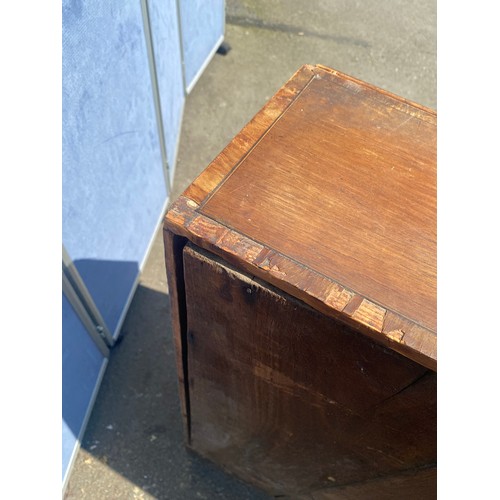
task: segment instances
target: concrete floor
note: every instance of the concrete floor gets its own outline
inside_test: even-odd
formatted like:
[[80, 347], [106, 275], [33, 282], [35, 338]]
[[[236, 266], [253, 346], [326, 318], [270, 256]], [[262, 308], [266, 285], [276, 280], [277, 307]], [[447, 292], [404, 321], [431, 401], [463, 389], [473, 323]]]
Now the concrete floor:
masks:
[[[225, 56], [216, 55], [187, 99], [172, 195], [174, 200], [288, 78], [304, 63], [320, 63], [334, 68], [432, 108], [436, 108], [436, 1], [409, 2], [405, 0], [316, 0], [307, 2], [295, 0], [226, 0], [226, 40], [233, 49]], [[65, 499], [266, 499], [267, 495], [227, 475], [212, 464], [187, 451], [184, 447], [179, 407], [162, 240], [159, 230], [122, 330], [121, 342], [113, 348], [105, 376], [66, 490]]]

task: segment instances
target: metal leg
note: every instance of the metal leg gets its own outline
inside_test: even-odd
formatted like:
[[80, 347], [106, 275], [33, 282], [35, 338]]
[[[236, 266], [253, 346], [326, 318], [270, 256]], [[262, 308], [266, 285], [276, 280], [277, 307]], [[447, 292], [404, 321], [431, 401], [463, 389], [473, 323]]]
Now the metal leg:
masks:
[[224, 40], [218, 48], [216, 52], [218, 54], [223, 56], [227, 55], [230, 50], [231, 50], [231, 46], [226, 42]]

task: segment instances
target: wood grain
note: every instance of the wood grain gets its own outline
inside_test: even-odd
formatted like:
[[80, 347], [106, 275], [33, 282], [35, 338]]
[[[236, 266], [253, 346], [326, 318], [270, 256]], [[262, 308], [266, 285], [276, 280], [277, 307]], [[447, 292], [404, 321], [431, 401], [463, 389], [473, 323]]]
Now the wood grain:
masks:
[[185, 296], [182, 253], [186, 240], [165, 229], [163, 233], [164, 239], [165, 258], [170, 304], [170, 313], [172, 325], [174, 346], [176, 357], [176, 365], [177, 371], [179, 396], [184, 429], [184, 437], [187, 445], [189, 443], [190, 437], [190, 426], [189, 393], [187, 382], [187, 359], [186, 326]]
[[201, 213], [352, 289], [372, 302], [393, 310], [427, 328], [436, 331], [436, 123], [433, 115], [399, 102], [395, 103], [372, 88], [326, 73], [314, 77], [294, 101], [203, 205]]
[[411, 470], [400, 474], [383, 477], [368, 481], [332, 489], [315, 492], [311, 494], [300, 497], [296, 500], [357, 500], [361, 499], [378, 500], [433, 500], [437, 498], [437, 471], [436, 467], [427, 467], [427, 468]]
[[[422, 366], [374, 342], [339, 322], [322, 314], [290, 296], [235, 269], [214, 255], [188, 244], [183, 249], [186, 304], [186, 322], [188, 381], [190, 402], [191, 446], [198, 452], [244, 479], [265, 489], [272, 494], [298, 495], [336, 485], [341, 486], [434, 463], [436, 458], [436, 375]], [[224, 242], [231, 238], [231, 232], [220, 235]], [[244, 247], [254, 256], [257, 249]]]
[[287, 108], [300, 93], [315, 74], [316, 68], [310, 65], [303, 65], [286, 83], [235, 137], [211, 163], [192, 183], [185, 191], [185, 196], [200, 204], [209, 193], [213, 191], [233, 168], [239, 163], [244, 156], [250, 152], [252, 148], [266, 131]]
[[[181, 196], [172, 206], [166, 216], [165, 227], [195, 243], [200, 247], [211, 251], [243, 270], [262, 279], [301, 300], [326, 315], [337, 319], [376, 341], [435, 371], [437, 370], [437, 338], [434, 332], [412, 322], [392, 311], [385, 310], [384, 322], [380, 330], [380, 322], [371, 322], [358, 320], [371, 308], [374, 316], [380, 313], [380, 307], [336, 282], [310, 269], [283, 255], [248, 238], [197, 212], [187, 198]], [[362, 305], [364, 312], [356, 314], [356, 309]]]
[[171, 207], [165, 219], [165, 228], [221, 256], [229, 262], [283, 290], [325, 314], [339, 319], [362, 333], [433, 370], [437, 369], [436, 304], [435, 140], [436, 114], [431, 110], [329, 68], [305, 65], [291, 78], [229, 144]]

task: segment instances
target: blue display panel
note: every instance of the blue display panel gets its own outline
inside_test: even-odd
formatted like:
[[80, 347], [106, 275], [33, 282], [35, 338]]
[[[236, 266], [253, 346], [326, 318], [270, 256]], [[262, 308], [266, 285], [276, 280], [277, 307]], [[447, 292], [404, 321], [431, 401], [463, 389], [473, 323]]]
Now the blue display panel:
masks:
[[[147, 2], [99, 2], [95, 0], [63, 0], [63, 96], [62, 178], [63, 244], [110, 331], [116, 336], [144, 259], [166, 205], [168, 195], [165, 182], [143, 15], [141, 8]], [[148, 0], [148, 9], [166, 153], [172, 179], [185, 95], [184, 85], [192, 83], [219, 42], [224, 29], [224, 1], [201, 2], [168, 0]], [[63, 481], [66, 474], [104, 371], [106, 361], [63, 294], [63, 417], [62, 426], [63, 448]], [[183, 9], [182, 51], [178, 3]], [[184, 78], [182, 59], [183, 50], [187, 54]]]
[[196, 78], [214, 49], [216, 49], [224, 33], [225, 19], [225, 5], [224, 0], [179, 0], [184, 61], [186, 84], [188, 89]]
[[63, 136], [62, 140], [63, 168], [62, 175], [63, 243], [112, 333], [117, 328], [165, 204], [167, 195], [163, 171], [140, 1], [112, 2], [63, 0]]
[[171, 182], [173, 182], [176, 152], [181, 123], [184, 98], [181, 51], [176, 0], [148, 0], [149, 12], [159, 91], [167, 157], [170, 168]]
[[62, 476], [64, 481], [69, 465], [83, 427], [86, 415], [90, 408], [106, 358], [102, 355], [85, 329], [69, 302], [63, 294], [62, 299], [62, 430]]

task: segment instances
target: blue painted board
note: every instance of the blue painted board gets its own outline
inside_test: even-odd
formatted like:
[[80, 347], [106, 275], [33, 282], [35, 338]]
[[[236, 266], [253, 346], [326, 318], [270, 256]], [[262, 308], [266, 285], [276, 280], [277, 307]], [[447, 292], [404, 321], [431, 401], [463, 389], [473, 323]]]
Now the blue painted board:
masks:
[[81, 434], [85, 416], [89, 408], [105, 359], [94, 343], [77, 316], [71, 305], [63, 294], [62, 299], [62, 429], [62, 474], [63, 482], [67, 472], [70, 461]]
[[224, 0], [179, 0], [180, 9], [181, 25], [186, 85], [189, 87], [208, 58], [210, 54], [224, 33], [225, 19], [225, 4]]
[[180, 131], [184, 98], [181, 51], [176, 0], [148, 0], [149, 12], [160, 100], [168, 163], [170, 168], [170, 180], [173, 184], [177, 143]]
[[162, 164], [140, 2], [103, 2], [96, 0], [63, 0], [63, 89], [62, 188], [63, 242], [111, 331], [115, 331], [159, 220], [167, 196]]

